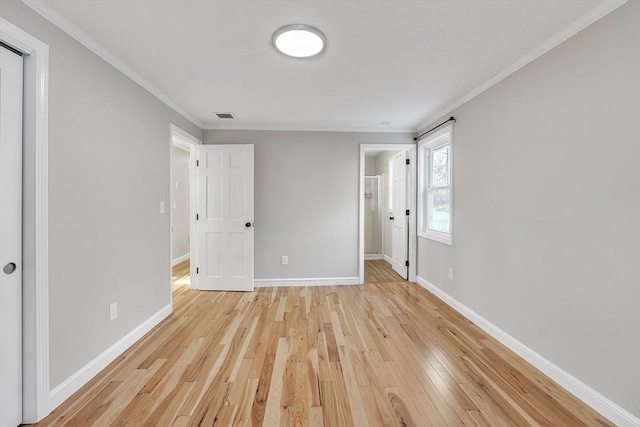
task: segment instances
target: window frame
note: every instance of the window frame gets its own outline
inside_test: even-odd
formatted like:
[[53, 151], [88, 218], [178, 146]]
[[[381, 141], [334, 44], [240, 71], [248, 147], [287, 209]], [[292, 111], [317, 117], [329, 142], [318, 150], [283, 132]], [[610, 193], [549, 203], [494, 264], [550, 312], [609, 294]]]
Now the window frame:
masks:
[[[419, 179], [418, 206], [418, 236], [424, 238], [452, 246], [453, 244], [453, 213], [454, 211], [453, 202], [453, 128], [452, 123], [435, 132], [418, 142], [418, 175]], [[430, 224], [431, 212], [430, 206], [431, 202], [429, 195], [435, 190], [449, 189], [450, 198], [449, 205], [449, 233], [431, 229], [427, 226]], [[432, 165], [432, 152], [437, 149], [449, 144], [448, 171], [448, 186], [429, 186], [432, 179], [433, 170]]]

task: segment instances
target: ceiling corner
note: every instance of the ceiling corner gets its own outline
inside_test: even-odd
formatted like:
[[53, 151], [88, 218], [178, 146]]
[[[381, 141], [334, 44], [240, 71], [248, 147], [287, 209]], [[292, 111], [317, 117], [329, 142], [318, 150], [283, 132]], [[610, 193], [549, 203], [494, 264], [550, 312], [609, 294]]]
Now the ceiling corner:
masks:
[[20, 0], [26, 5], [66, 33], [95, 54], [146, 90], [177, 113], [181, 115], [194, 125], [202, 130], [204, 124], [170, 98], [139, 75], [123, 62], [108, 50], [55, 10], [43, 0]]
[[422, 131], [467, 102], [471, 100], [525, 66], [570, 38], [587, 27], [613, 11], [627, 2], [629, 0], [606, 0], [552, 36], [548, 38], [539, 45], [527, 53], [518, 60], [501, 71], [457, 100], [447, 105], [440, 108], [416, 125], [416, 133]]

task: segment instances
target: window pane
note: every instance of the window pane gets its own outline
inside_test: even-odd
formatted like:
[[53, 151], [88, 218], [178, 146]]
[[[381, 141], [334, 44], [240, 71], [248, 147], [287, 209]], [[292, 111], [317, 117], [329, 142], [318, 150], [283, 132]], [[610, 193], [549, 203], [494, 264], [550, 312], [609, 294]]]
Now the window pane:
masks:
[[430, 207], [429, 224], [429, 228], [433, 230], [448, 233], [450, 232], [450, 189], [440, 189], [432, 191], [429, 194], [430, 201], [429, 205]]
[[437, 187], [449, 185], [449, 159], [450, 145], [448, 144], [432, 150], [432, 182], [429, 187]]

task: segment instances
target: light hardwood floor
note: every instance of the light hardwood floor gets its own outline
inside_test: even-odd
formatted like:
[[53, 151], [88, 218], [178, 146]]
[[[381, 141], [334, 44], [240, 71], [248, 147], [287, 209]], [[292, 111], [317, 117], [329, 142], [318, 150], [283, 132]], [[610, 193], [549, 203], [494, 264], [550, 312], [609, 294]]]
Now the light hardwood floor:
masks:
[[176, 265], [172, 269], [172, 282], [173, 286], [190, 286], [190, 261], [188, 260]]
[[[578, 425], [601, 426], [609, 423], [425, 290], [406, 281], [355, 286], [260, 288], [253, 292], [197, 292], [184, 285], [174, 286], [174, 313], [120, 357], [38, 425], [97, 426], [191, 426], [428, 426], [471, 425], [494, 426], [534, 425], [569, 426]], [[178, 282], [189, 274], [184, 265], [177, 267], [174, 279]]]
[[383, 260], [365, 260], [365, 272], [364, 277], [365, 283], [383, 283], [403, 281], [404, 280], [399, 274], [395, 272], [390, 264]]

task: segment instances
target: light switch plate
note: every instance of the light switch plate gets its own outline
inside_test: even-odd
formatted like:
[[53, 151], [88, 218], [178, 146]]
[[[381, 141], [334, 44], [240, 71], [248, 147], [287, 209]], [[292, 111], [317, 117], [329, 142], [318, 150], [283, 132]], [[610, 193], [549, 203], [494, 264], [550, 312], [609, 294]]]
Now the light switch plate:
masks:
[[113, 302], [115, 303], [110, 304], [109, 309], [109, 320], [110, 322], [115, 320], [118, 316], [117, 302]]

